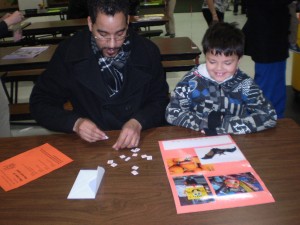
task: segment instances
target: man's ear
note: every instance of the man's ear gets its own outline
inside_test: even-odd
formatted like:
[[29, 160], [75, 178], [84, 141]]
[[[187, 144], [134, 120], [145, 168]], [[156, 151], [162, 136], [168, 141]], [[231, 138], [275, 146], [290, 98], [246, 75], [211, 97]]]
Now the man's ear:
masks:
[[89, 29], [92, 33], [92, 24], [93, 26], [91, 19], [89, 15], [87, 18], [87, 20]]
[[128, 15], [127, 22], [127, 27], [129, 25], [130, 21], [130, 15]]

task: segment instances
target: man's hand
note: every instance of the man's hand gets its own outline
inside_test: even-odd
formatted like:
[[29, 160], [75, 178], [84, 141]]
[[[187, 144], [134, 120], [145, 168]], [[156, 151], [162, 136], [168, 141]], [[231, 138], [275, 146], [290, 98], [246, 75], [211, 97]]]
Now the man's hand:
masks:
[[140, 138], [140, 134], [142, 127], [140, 123], [136, 120], [135, 119], [131, 119], [127, 122], [126, 122], [122, 128], [121, 132], [117, 141], [113, 146], [113, 148], [117, 150], [125, 148], [130, 148], [137, 147], [139, 143]]
[[89, 142], [95, 142], [100, 140], [104, 140], [108, 139], [108, 138], [105, 133], [98, 128], [93, 122], [87, 119], [83, 118], [79, 118], [76, 122], [73, 128], [73, 131], [77, 133], [81, 138]]

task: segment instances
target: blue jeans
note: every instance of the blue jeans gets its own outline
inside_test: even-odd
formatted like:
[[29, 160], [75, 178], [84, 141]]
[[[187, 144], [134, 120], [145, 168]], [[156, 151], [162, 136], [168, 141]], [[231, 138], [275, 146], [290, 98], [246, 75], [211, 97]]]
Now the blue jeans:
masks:
[[283, 118], [286, 104], [286, 60], [278, 62], [270, 63], [255, 63], [255, 74], [254, 81], [259, 85], [263, 92], [265, 96], [273, 105], [276, 111], [278, 118]]

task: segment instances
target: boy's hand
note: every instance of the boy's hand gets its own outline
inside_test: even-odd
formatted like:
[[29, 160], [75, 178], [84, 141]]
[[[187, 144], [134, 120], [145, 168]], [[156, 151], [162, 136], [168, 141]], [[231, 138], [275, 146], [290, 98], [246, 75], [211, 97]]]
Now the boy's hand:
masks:
[[208, 116], [208, 128], [202, 130], [201, 132], [208, 136], [218, 135], [217, 134], [216, 128], [220, 126], [221, 126], [223, 117], [222, 113], [218, 111], [211, 111]]

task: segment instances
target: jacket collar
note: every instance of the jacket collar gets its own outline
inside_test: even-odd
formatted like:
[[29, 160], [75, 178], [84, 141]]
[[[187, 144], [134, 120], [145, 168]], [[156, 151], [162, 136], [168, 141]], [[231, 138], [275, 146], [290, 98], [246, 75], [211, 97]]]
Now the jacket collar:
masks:
[[65, 62], [75, 62], [83, 60], [86, 60], [91, 56], [92, 52], [90, 45], [91, 32], [89, 30], [87, 26], [81, 33], [76, 34], [70, 39], [70, 43], [68, 43], [72, 46], [76, 46], [76, 48], [68, 48], [65, 56], [66, 56]]

